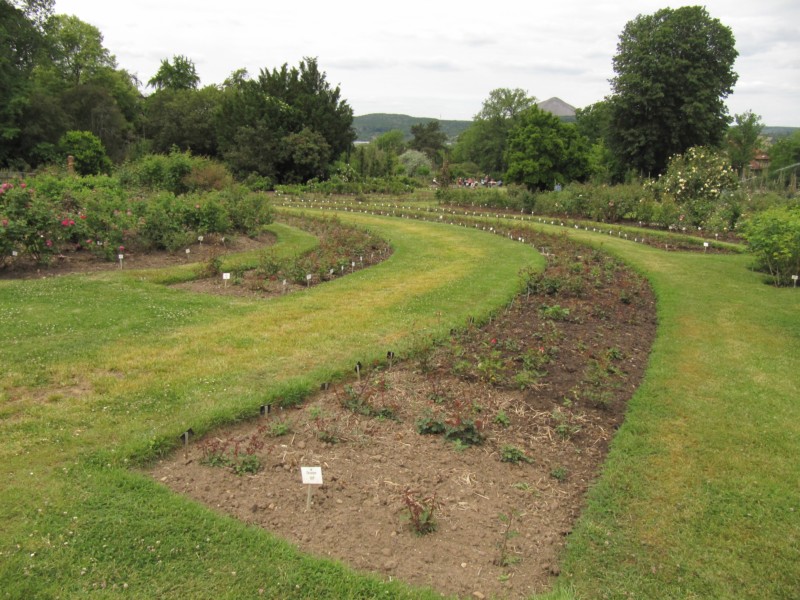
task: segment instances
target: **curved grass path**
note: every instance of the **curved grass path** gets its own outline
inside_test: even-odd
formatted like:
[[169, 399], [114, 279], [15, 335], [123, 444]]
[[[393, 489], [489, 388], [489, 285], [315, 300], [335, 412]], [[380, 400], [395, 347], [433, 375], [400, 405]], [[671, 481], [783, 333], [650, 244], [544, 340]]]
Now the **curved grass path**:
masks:
[[[615, 437], [600, 482], [590, 491], [589, 506], [570, 538], [559, 584], [552, 598], [800, 598], [800, 459], [800, 291], [764, 285], [762, 276], [747, 270], [751, 259], [743, 255], [669, 253], [609, 236], [569, 230], [567, 235], [617, 254], [649, 277], [658, 297], [659, 327], [646, 378], [630, 403], [624, 424]], [[563, 228], [541, 227], [546, 231], [565, 232]]]
[[[198, 295], [157, 285], [153, 274], [120, 272], [0, 283], [0, 360], [4, 374], [0, 398], [0, 461], [3, 473], [0, 504], [0, 597], [14, 598], [100, 596], [207, 598], [271, 598], [420, 597], [428, 594], [353, 573], [340, 565], [303, 556], [267, 533], [219, 515], [171, 493], [127, 467], [177, 446], [177, 436], [191, 426], [198, 435], [222, 423], [258, 414], [258, 405], [272, 400], [297, 401], [322, 381], [349, 371], [357, 359], [366, 364], [392, 350], [400, 354], [415, 343], [415, 336], [438, 335], [464, 323], [469, 316], [484, 317], [509, 300], [519, 288], [518, 269], [542, 261], [530, 247], [474, 231], [433, 224], [358, 216], [347, 220], [368, 226], [389, 240], [396, 252], [384, 263], [307, 291], [267, 301]], [[310, 242], [298, 235], [299, 247]]]

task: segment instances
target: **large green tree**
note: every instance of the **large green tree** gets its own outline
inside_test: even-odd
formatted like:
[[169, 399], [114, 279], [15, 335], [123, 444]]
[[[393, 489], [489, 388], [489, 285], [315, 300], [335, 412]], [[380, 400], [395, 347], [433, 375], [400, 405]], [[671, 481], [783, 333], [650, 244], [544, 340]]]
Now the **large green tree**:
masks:
[[481, 111], [475, 115], [473, 122], [460, 136], [453, 152], [453, 161], [474, 163], [485, 174], [501, 178], [507, 167], [505, 156], [508, 136], [518, 117], [522, 112], [535, 104], [537, 99], [521, 89], [499, 88], [491, 91], [489, 96], [483, 103]]
[[30, 93], [30, 77], [37, 59], [44, 47], [44, 38], [42, 24], [50, 15], [52, 8], [52, 2], [10, 2], [6, 0], [0, 0], [0, 166], [24, 167], [21, 149], [24, 139], [22, 134], [24, 113]]
[[159, 69], [155, 75], [148, 81], [148, 85], [158, 90], [170, 90], [174, 91], [183, 90], [192, 90], [197, 89], [200, 79], [197, 73], [194, 63], [188, 58], [182, 55], [175, 55], [171, 61], [167, 59], [162, 59]]
[[531, 107], [521, 113], [509, 136], [506, 157], [508, 167], [506, 178], [509, 182], [523, 184], [530, 190], [542, 190], [574, 181], [584, 180], [588, 174], [588, 142], [578, 131], [574, 124], [564, 123], [557, 117], [532, 105]]
[[433, 120], [423, 123], [419, 123], [411, 126], [410, 130], [413, 137], [408, 144], [409, 149], [425, 153], [434, 164], [441, 164], [440, 154], [445, 148], [445, 143], [447, 140], [447, 134], [440, 129], [440, 122], [437, 120]]
[[98, 28], [85, 22], [74, 16], [62, 15], [54, 15], [45, 25], [50, 56], [50, 67], [54, 68], [62, 80], [71, 85], [87, 84], [103, 68], [116, 69], [116, 59], [103, 44], [103, 37]]
[[218, 156], [218, 147], [216, 125], [223, 93], [217, 86], [207, 86], [199, 90], [181, 89], [164, 89], [148, 97], [145, 102], [145, 133], [152, 143], [152, 150], [161, 153], [168, 153], [174, 146], [183, 151], [190, 150], [193, 154], [214, 157]]
[[723, 140], [729, 121], [724, 101], [731, 92], [738, 76], [732, 69], [738, 53], [731, 30], [716, 19], [711, 18], [705, 8], [698, 6], [685, 6], [677, 9], [665, 8], [651, 15], [640, 15], [626, 25], [620, 36], [613, 64], [616, 75], [611, 82], [613, 93], [610, 99], [612, 111], [611, 132], [613, 148], [627, 167], [645, 174], [654, 175], [663, 172], [670, 157], [694, 146], [717, 146]]
[[783, 137], [776, 141], [769, 149], [770, 163], [770, 172], [774, 173], [779, 170], [794, 166], [795, 168], [794, 172], [797, 172], [797, 166], [800, 161], [800, 131], [795, 131], [789, 136]]
[[289, 68], [286, 64], [273, 70], [262, 69], [257, 79], [250, 79], [245, 71], [238, 70], [226, 81], [220, 106], [217, 128], [220, 151], [233, 170], [242, 173], [254, 172], [281, 181], [294, 181], [311, 173], [321, 174], [328, 170], [319, 168], [319, 159], [334, 160], [350, 149], [355, 137], [352, 108], [342, 99], [339, 87], [331, 88], [314, 58], [305, 58], [298, 67]]
[[726, 144], [728, 156], [732, 166], [741, 176], [761, 146], [761, 133], [764, 126], [759, 116], [750, 111], [734, 116], [734, 123], [729, 129], [726, 136]]

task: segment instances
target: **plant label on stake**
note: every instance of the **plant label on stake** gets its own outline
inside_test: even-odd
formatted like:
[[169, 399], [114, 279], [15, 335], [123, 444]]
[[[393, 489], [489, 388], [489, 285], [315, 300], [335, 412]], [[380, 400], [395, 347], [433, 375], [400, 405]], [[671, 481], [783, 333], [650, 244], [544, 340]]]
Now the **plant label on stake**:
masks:
[[307, 287], [310, 287], [310, 283], [312, 279], [312, 275], [310, 274], [308, 274], [306, 275]]
[[392, 366], [395, 355], [393, 351], [392, 352], [391, 350], [387, 352], [387, 357], [389, 364], [390, 369]]
[[227, 285], [227, 282], [230, 278], [231, 274], [228, 272], [222, 274], [223, 281], [224, 283], [224, 287], [228, 286]]
[[792, 275], [791, 277], [793, 281], [793, 287], [797, 287], [798, 275], [794, 274], [796, 275]]
[[357, 376], [358, 381], [362, 380], [361, 379], [361, 374], [362, 364], [359, 360], [355, 365], [355, 369]]
[[121, 253], [119, 254], [118, 255], [120, 270], [122, 267], [124, 255], [124, 254]]
[[190, 437], [194, 434], [193, 429], [189, 428], [178, 437], [183, 441], [184, 453], [184, 458], [188, 458], [188, 446]]
[[709, 243], [708, 242], [704, 242], [703, 244], [704, 248], [704, 252], [706, 252], [707, 251], [709, 247]]
[[307, 490], [306, 511], [310, 510], [311, 502], [312, 489], [314, 485], [323, 485], [322, 472], [322, 468], [318, 466], [316, 467], [301, 467], [301, 476], [303, 485], [307, 485]]
[[271, 412], [271, 404], [265, 404], [260, 406], [260, 415], [263, 416], [268, 416]]
[[201, 247], [204, 238], [201, 234], [197, 239]]

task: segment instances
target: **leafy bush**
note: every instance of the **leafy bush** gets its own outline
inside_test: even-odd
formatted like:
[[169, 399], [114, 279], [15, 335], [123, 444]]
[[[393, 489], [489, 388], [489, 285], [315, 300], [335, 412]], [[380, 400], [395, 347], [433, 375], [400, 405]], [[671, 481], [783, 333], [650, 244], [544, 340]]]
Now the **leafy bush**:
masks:
[[724, 154], [714, 149], [699, 147], [688, 148], [685, 154], [672, 157], [663, 176], [651, 185], [658, 200], [672, 199], [684, 212], [678, 219], [682, 222], [695, 227], [704, 226], [718, 207], [723, 196], [737, 189], [739, 183], [737, 175]]
[[194, 156], [189, 152], [181, 152], [175, 149], [168, 155], [149, 154], [122, 166], [117, 170], [117, 176], [124, 186], [168, 191], [177, 195], [193, 192], [200, 192], [224, 189], [232, 184], [232, 176], [225, 166], [208, 158]]
[[90, 131], [67, 131], [59, 141], [59, 149], [64, 156], [72, 155], [74, 159], [74, 167], [77, 174], [84, 175], [93, 175], [101, 173], [109, 173], [112, 165], [101, 140]]
[[748, 243], [749, 250], [755, 255], [758, 268], [769, 273], [775, 285], [790, 285], [792, 281], [791, 276], [800, 274], [800, 206], [793, 207], [781, 207], [769, 209], [752, 217], [743, 223], [742, 233]]

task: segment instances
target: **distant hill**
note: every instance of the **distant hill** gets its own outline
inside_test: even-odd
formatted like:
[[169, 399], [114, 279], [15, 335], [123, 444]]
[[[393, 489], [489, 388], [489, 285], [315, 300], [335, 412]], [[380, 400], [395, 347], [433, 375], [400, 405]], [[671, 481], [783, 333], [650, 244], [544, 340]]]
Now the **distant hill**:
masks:
[[773, 140], [775, 140], [792, 135], [796, 131], [800, 130], [800, 128], [794, 127], [769, 126], [765, 126], [762, 131], [762, 135], [769, 137]]
[[[445, 120], [423, 117], [414, 117], [402, 114], [373, 113], [354, 117], [353, 126], [356, 132], [358, 142], [368, 142], [380, 135], [392, 130], [399, 130], [403, 132], [407, 140], [412, 139], [411, 126], [419, 124], [424, 124], [437, 119], [440, 124], [440, 128], [448, 137], [449, 141], [455, 142], [459, 135], [471, 125], [472, 121], [464, 120]], [[575, 108], [562, 100], [554, 97], [538, 104], [541, 109], [546, 110], [557, 116], [563, 121], [575, 122]]]
[[446, 120], [411, 116], [399, 114], [373, 113], [354, 117], [353, 126], [357, 135], [357, 141], [367, 142], [382, 134], [392, 130], [401, 130], [405, 135], [406, 139], [412, 139], [411, 126], [419, 124], [424, 124], [435, 120], [439, 121], [441, 130], [447, 135], [449, 140], [454, 141], [465, 130], [469, 127], [472, 121]]
[[563, 120], [574, 120], [576, 115], [576, 108], [557, 97], [554, 97], [537, 104], [538, 108], [542, 110], [547, 111], [559, 117]]

